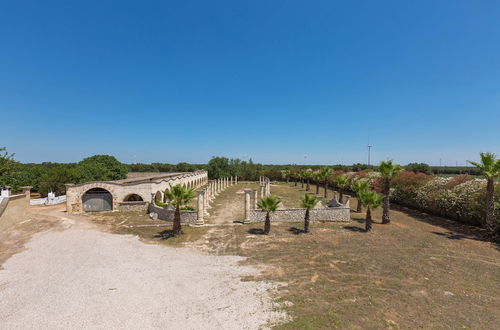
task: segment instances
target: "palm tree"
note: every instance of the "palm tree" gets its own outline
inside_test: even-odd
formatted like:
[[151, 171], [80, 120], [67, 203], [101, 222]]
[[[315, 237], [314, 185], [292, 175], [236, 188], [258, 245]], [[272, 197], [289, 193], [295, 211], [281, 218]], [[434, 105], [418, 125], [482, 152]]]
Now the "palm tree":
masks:
[[351, 185], [351, 189], [356, 193], [357, 199], [357, 205], [356, 212], [358, 213], [362, 212], [362, 203], [360, 197], [361, 193], [369, 189], [369, 185], [368, 182], [364, 181], [356, 181]]
[[295, 171], [291, 173], [291, 176], [294, 180], [294, 186], [296, 187], [298, 185], [299, 173], [300, 172]]
[[321, 172], [314, 172], [313, 175], [313, 177], [316, 183], [316, 195], [320, 194], [319, 193], [320, 186], [320, 182], [322, 182], [322, 179]]
[[324, 181], [324, 198], [326, 199], [328, 196], [328, 178], [332, 175], [332, 171], [333, 172], [331, 168], [323, 168], [322, 170], [321, 168], [320, 174], [321, 180], [319, 181]]
[[495, 181], [496, 178], [500, 177], [500, 159], [496, 159], [496, 155], [493, 153], [485, 153], [481, 152], [480, 155], [481, 159], [480, 163], [469, 161], [469, 163], [473, 165], [479, 169], [487, 181], [487, 186], [486, 190], [487, 194], [486, 199], [486, 210], [485, 227], [487, 232], [488, 238], [494, 241], [498, 239], [497, 226], [495, 215], [495, 203], [494, 199]]
[[300, 181], [301, 183], [301, 188], [304, 188], [304, 183], [305, 171], [301, 170], [300, 169], [297, 173], [297, 177]]
[[289, 183], [291, 171], [289, 170], [282, 170], [281, 173], [283, 178], [286, 179], [286, 183], [288, 184]]
[[389, 212], [390, 208], [390, 192], [391, 182], [394, 177], [403, 169], [400, 165], [392, 163], [392, 159], [387, 161], [382, 161], [380, 164], [378, 169], [382, 176], [382, 192], [384, 196], [383, 201], [383, 210], [382, 223], [386, 224], [390, 223], [390, 216]]
[[367, 232], [371, 230], [372, 226], [372, 222], [371, 211], [372, 209], [376, 209], [378, 207], [382, 204], [382, 195], [379, 194], [373, 191], [367, 190], [365, 190], [361, 192], [360, 197], [361, 200], [363, 205], [367, 208], [366, 212], [365, 225], [365, 231]]
[[176, 236], [180, 235], [182, 233], [181, 226], [181, 220], [180, 209], [187, 204], [196, 196], [194, 190], [195, 189], [188, 189], [179, 184], [173, 187], [169, 190], [171, 191], [165, 190], [165, 194], [170, 201], [170, 204], [175, 207], [174, 219], [173, 224], [173, 235]]
[[258, 208], [267, 213], [266, 214], [264, 229], [264, 234], [269, 234], [271, 227], [270, 217], [270, 213], [276, 211], [277, 208], [281, 202], [280, 201], [277, 197], [271, 196], [266, 196], [268, 197], [263, 197], [257, 204]]
[[335, 183], [337, 186], [339, 190], [339, 202], [342, 203], [343, 201], [343, 195], [344, 191], [347, 187], [349, 183], [349, 182], [348, 178], [344, 175], [340, 175], [335, 178]]
[[306, 181], [306, 191], [310, 191], [310, 180], [312, 176], [313, 175], [312, 170], [308, 169], [308, 170], [303, 171], [303, 176]]
[[315, 196], [307, 194], [305, 194], [302, 200], [302, 207], [306, 209], [304, 221], [304, 232], [307, 233], [309, 232], [310, 216], [310, 210], [316, 206], [318, 202], [318, 201]]

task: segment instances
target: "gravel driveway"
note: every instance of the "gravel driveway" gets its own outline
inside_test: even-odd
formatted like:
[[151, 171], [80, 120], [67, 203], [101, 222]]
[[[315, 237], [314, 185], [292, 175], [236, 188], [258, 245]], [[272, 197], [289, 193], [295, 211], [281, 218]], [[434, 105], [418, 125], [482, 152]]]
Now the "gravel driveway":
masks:
[[275, 289], [273, 284], [262, 282], [241, 281], [241, 277], [258, 273], [256, 269], [237, 265], [241, 257], [209, 256], [196, 251], [142, 243], [136, 237], [110, 234], [94, 229], [87, 224], [65, 219], [65, 231], [48, 231], [36, 234], [28, 244], [26, 250], [13, 256], [4, 263], [0, 275], [0, 329], [7, 329], [229, 329], [256, 329], [281, 318], [282, 314], [273, 311], [274, 306], [268, 291]]

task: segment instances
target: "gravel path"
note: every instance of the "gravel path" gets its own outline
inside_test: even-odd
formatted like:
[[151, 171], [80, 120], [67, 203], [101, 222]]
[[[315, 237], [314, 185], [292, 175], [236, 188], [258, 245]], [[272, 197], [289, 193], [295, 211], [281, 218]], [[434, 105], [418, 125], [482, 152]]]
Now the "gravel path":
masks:
[[282, 314], [273, 311], [274, 305], [268, 293], [276, 287], [272, 284], [263, 282], [240, 281], [242, 277], [259, 273], [255, 268], [239, 266], [240, 257], [209, 256], [190, 249], [180, 249], [142, 243], [136, 237], [110, 234], [96, 230], [87, 224], [65, 219], [63, 231], [49, 231], [37, 234], [26, 246], [26, 250], [13, 256], [2, 265], [4, 269], [0, 271], [0, 329], [156, 329], [160, 328], [177, 329], [256, 329], [282, 318]]

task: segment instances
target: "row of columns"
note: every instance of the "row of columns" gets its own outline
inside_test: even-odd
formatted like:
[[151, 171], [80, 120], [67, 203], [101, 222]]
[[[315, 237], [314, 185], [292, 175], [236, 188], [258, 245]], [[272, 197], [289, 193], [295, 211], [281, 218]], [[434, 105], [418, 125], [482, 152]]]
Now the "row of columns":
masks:
[[[258, 189], [244, 189], [245, 214], [245, 222], [250, 221], [250, 210], [252, 209], [256, 210], [259, 197], [259, 193]], [[259, 177], [260, 187], [260, 198], [262, 198], [270, 195], [270, 179], [265, 177]]]
[[197, 224], [204, 224], [204, 217], [209, 215], [208, 211], [211, 207], [210, 202], [224, 190], [228, 187], [238, 183], [238, 177], [231, 176], [217, 179], [209, 181], [207, 185], [202, 189], [197, 190], [198, 197], [197, 204]]

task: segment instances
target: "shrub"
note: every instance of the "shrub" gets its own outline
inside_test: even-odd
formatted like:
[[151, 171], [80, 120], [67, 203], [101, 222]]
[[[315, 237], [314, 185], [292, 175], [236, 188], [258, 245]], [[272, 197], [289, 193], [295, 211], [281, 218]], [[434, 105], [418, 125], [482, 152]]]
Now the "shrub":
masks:
[[156, 206], [164, 208], [165, 207], [169, 204], [167, 203], [165, 203], [161, 201], [155, 201]]
[[180, 210], [189, 211], [193, 211], [194, 209], [193, 207], [189, 206], [184, 206], [180, 208]]

